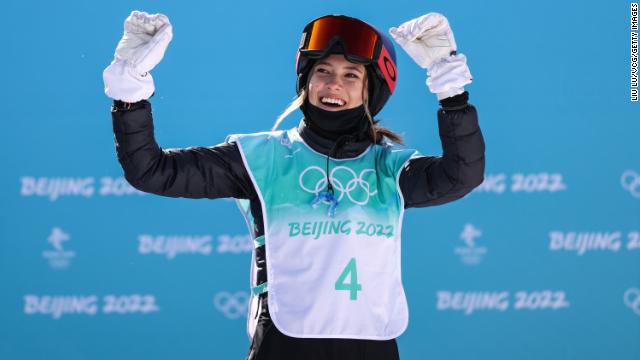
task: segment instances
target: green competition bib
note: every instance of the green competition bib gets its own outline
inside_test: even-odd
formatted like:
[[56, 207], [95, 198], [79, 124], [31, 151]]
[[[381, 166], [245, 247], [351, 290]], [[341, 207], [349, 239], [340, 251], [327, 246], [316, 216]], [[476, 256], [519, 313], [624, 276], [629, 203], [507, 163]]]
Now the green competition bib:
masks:
[[[254, 240], [257, 246], [265, 244], [268, 282], [255, 288], [255, 262], [251, 261], [253, 294], [269, 291], [268, 300], [271, 318], [279, 330], [288, 336], [308, 338], [347, 338], [385, 340], [397, 337], [406, 329], [408, 322], [407, 304], [401, 280], [401, 229], [404, 206], [398, 183], [401, 170], [410, 158], [418, 154], [413, 150], [400, 149], [390, 145], [372, 145], [358, 157], [346, 159], [330, 159], [327, 174], [327, 157], [315, 151], [305, 143], [295, 128], [290, 130], [230, 136], [227, 140], [238, 144], [246, 168], [259, 195], [264, 219], [265, 235]], [[321, 195], [327, 190], [329, 180], [337, 206]], [[244, 210], [252, 227], [252, 222], [246, 201], [240, 201], [240, 208]], [[254, 297], [250, 311], [256, 305]]]

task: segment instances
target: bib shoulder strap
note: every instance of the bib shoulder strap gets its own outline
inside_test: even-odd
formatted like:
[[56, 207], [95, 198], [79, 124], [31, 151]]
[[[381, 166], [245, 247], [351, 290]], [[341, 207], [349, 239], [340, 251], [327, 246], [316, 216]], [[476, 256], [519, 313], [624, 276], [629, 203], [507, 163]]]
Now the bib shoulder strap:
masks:
[[419, 156], [419, 152], [414, 149], [409, 149], [396, 145], [386, 143], [381, 145], [375, 145], [375, 152], [380, 167], [390, 175], [394, 177], [398, 175], [400, 170], [404, 167], [409, 159]]

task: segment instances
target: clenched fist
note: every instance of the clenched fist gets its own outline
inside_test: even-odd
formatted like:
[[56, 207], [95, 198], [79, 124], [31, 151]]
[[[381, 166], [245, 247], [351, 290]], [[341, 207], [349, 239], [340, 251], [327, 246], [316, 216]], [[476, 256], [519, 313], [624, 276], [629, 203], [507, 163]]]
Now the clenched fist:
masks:
[[389, 32], [394, 39], [413, 59], [417, 64], [428, 70], [435, 62], [456, 53], [457, 48], [454, 36], [447, 19], [442, 15], [438, 13], [430, 13], [408, 21], [397, 27], [390, 28]]
[[114, 99], [129, 102], [136, 102], [150, 97], [155, 90], [152, 76], [149, 72], [161, 61], [169, 43], [173, 36], [172, 27], [167, 16], [160, 14], [151, 14], [134, 10], [124, 22], [124, 33], [116, 48], [114, 60], [103, 72], [103, 77], [106, 95]]
[[430, 13], [405, 22], [397, 27], [390, 28], [389, 33], [394, 39], [410, 56], [420, 67], [427, 69], [428, 74], [427, 83], [429, 90], [441, 99], [459, 94], [464, 91], [464, 85], [471, 83], [472, 78], [466, 62], [466, 57], [462, 54], [457, 54], [457, 45], [448, 21], [446, 17], [438, 13]]

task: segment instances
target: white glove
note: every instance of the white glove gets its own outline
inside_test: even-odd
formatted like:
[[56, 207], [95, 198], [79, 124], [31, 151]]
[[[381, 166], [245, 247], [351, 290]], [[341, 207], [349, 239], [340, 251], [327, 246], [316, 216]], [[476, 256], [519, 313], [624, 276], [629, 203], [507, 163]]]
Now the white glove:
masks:
[[408, 21], [397, 27], [390, 28], [389, 33], [394, 39], [412, 58], [417, 64], [428, 71], [427, 85], [432, 93], [438, 94], [438, 98], [441, 99], [464, 92], [464, 85], [471, 83], [472, 78], [466, 63], [466, 57], [461, 54], [456, 55], [457, 47], [453, 33], [446, 18], [438, 13], [430, 13]]
[[464, 93], [464, 86], [472, 82], [472, 76], [466, 63], [466, 58], [464, 54], [458, 54], [453, 56], [449, 56], [441, 59], [433, 64], [427, 73], [427, 78], [426, 83], [431, 93], [437, 94], [438, 100]]
[[149, 72], [160, 62], [172, 37], [172, 27], [167, 17], [162, 14], [149, 14], [145, 12], [133, 11], [124, 23], [124, 34], [117, 46], [114, 59], [110, 65], [103, 72], [103, 77], [105, 88], [105, 94], [112, 99], [128, 102], [136, 102], [150, 97], [155, 90], [152, 76]]

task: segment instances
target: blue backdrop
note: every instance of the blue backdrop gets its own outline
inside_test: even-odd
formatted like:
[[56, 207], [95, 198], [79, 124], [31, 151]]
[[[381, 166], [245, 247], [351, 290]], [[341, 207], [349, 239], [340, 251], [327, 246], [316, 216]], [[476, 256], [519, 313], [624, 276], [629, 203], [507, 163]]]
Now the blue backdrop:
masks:
[[[115, 358], [194, 359], [241, 359], [250, 345], [245, 328], [252, 246], [244, 222], [233, 200], [195, 200], [164, 198], [135, 191], [124, 181], [115, 154], [108, 99], [103, 94], [102, 70], [110, 63], [126, 17], [134, 9], [168, 14], [174, 27], [174, 38], [162, 63], [153, 72], [157, 90], [152, 100], [157, 140], [164, 147], [209, 146], [222, 142], [227, 134], [267, 130], [294, 96], [296, 48], [303, 25], [311, 19], [330, 12], [357, 16], [385, 29], [434, 10], [448, 16], [461, 52], [467, 56], [474, 82], [466, 88], [478, 111], [487, 146], [486, 181], [463, 200], [442, 206], [407, 211], [403, 231], [403, 275], [410, 308], [410, 326], [398, 340], [401, 359], [640, 359], [640, 103], [631, 101], [631, 3], [624, 1], [599, 2], [355, 1], [292, 2], [36, 1], [3, 1], [0, 89], [3, 130], [0, 260], [0, 359], [111, 359]], [[436, 117], [438, 102], [425, 86], [426, 74], [398, 47], [399, 82], [394, 95], [380, 115], [384, 125], [405, 135], [406, 143], [424, 154], [441, 154]], [[295, 126], [302, 115], [297, 112], [284, 121], [283, 128]]]

